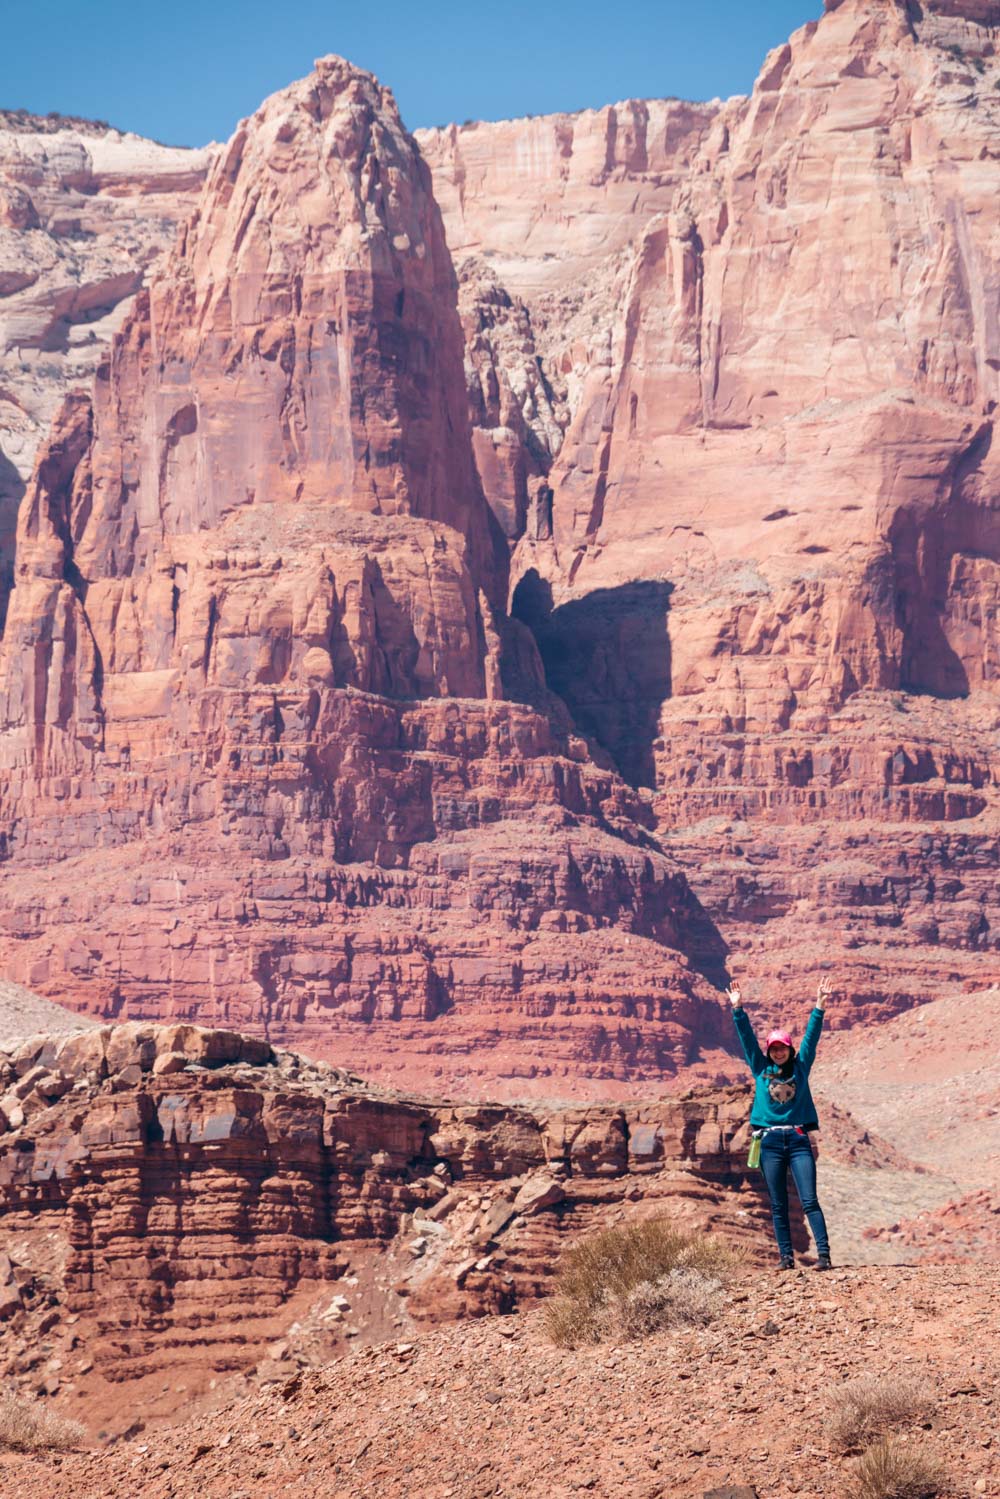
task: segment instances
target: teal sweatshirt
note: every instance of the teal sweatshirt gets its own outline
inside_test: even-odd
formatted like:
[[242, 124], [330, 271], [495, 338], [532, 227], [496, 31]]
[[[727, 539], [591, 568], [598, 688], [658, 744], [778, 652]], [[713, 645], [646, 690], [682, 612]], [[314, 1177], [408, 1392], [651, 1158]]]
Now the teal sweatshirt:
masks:
[[755, 1080], [755, 1094], [750, 1119], [751, 1126], [765, 1127], [779, 1124], [818, 1128], [818, 1121], [809, 1086], [809, 1078], [823, 1022], [823, 1011], [816, 1007], [811, 1012], [800, 1047], [794, 1055], [790, 1073], [783, 1077], [782, 1070], [769, 1061], [759, 1046], [750, 1021], [741, 1006], [733, 1009], [733, 1017], [742, 1050]]

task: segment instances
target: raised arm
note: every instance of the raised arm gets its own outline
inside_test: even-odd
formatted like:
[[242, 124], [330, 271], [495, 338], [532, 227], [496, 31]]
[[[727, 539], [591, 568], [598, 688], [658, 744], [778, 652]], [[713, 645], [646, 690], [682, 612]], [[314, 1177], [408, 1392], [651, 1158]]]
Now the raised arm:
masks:
[[831, 992], [830, 980], [825, 977], [819, 983], [815, 1005], [808, 1020], [798, 1054], [800, 1062], [808, 1072], [813, 1064], [824, 1017], [825, 1003]]
[[735, 981], [727, 991], [727, 996], [731, 1004], [733, 1018], [741, 1048], [752, 1073], [756, 1076], [764, 1070], [767, 1064], [766, 1059], [759, 1046], [751, 1024], [742, 1006], [742, 996], [739, 982]]

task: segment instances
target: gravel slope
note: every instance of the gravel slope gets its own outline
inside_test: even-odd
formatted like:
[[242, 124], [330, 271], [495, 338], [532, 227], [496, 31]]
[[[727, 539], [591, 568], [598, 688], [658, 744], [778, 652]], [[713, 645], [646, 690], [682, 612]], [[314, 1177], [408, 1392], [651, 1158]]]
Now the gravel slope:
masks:
[[999, 1493], [992, 1433], [1000, 1385], [1000, 1284], [969, 1267], [868, 1268], [830, 1273], [746, 1274], [733, 1284], [722, 1317], [708, 1328], [660, 1334], [644, 1343], [567, 1352], [548, 1345], [540, 1313], [435, 1329], [412, 1342], [361, 1349], [325, 1369], [301, 1374], [165, 1434], [138, 1437], [109, 1450], [44, 1458], [0, 1457], [0, 1492], [34, 1499], [183, 1499], [320, 1499], [568, 1499], [577, 1494], [623, 1499], [697, 1499], [723, 1484], [746, 1484], [766, 1499], [832, 1499], [843, 1494], [852, 1459], [836, 1454], [823, 1431], [831, 1393], [861, 1372], [919, 1371], [935, 1395], [931, 1428], [910, 1433], [943, 1460], [950, 1479], [941, 1496]]
[[31, 1036], [43, 1032], [69, 1032], [91, 1028], [100, 1023], [92, 1018], [74, 1013], [53, 1002], [36, 995], [22, 986], [0, 977], [0, 1048], [8, 1049]]

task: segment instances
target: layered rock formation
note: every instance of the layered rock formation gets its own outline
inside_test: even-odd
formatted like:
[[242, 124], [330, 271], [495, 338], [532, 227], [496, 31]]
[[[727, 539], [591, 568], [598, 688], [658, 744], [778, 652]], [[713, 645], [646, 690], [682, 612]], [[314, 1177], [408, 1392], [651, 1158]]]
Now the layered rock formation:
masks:
[[[210, 1376], [260, 1365], [264, 1377], [277, 1377], [295, 1345], [292, 1317], [318, 1300], [324, 1305], [327, 1358], [360, 1334], [358, 1278], [374, 1260], [394, 1266], [395, 1289], [383, 1291], [372, 1331], [377, 1334], [395, 1306], [397, 1325], [511, 1310], [544, 1292], [565, 1243], [621, 1214], [668, 1210], [682, 1222], [719, 1228], [757, 1251], [767, 1243], [760, 1198], [745, 1178], [746, 1100], [743, 1090], [701, 1091], [659, 1103], [535, 1113], [525, 1109], [449, 1104], [372, 1089], [345, 1071], [309, 1062], [239, 1034], [184, 1026], [130, 1025], [35, 1038], [0, 1058], [0, 1317], [7, 1326], [0, 1352], [25, 1387], [53, 1395], [69, 1385], [97, 1398], [105, 1385], [131, 1380], [135, 1402], [159, 1391], [164, 1374], [188, 1377], [206, 1390]], [[48, 1367], [62, 1342], [84, 1347], [90, 1367], [80, 1370], [81, 1354]]]
[[685, 951], [696, 944], [718, 969], [723, 948], [651, 833], [649, 809], [610, 771], [597, 768], [545, 685], [531, 634], [505, 617], [508, 547], [482, 492], [469, 422], [457, 285], [426, 168], [385, 89], [335, 58], [267, 102], [220, 153], [176, 252], [136, 303], [97, 378], [93, 396], [68, 399], [20, 511], [16, 578], [0, 658], [2, 951], [18, 978], [100, 1014], [211, 1019], [420, 1079], [446, 1053], [451, 1075], [533, 1076], [551, 1097], [551, 1073], [615, 1080], [672, 1071], [715, 1033], [719, 1015]]
[[98, 1013], [236, 1023], [411, 1083], [436, 1074], [456, 1087], [561, 1096], [622, 1089], [696, 1061], [714, 1075], [729, 1026], [699, 975], [721, 982], [727, 962], [760, 980], [749, 996], [773, 1008], [804, 1000], [818, 967], [834, 969], [844, 997], [834, 1023], [880, 1017], [981, 977], [982, 953], [997, 949], [1000, 524], [993, 432], [997, 374], [995, 180], [1000, 138], [1000, 19], [993, 5], [842, 0], [768, 57], [751, 97], [723, 103], [631, 102], [597, 112], [406, 135], [387, 91], [335, 59], [263, 106], [219, 155], [181, 245], [127, 319], [89, 398], [67, 403], [21, 507], [14, 591], [0, 655], [0, 959], [20, 981]]
[[[977, 975], [981, 953], [999, 943], [997, 758], [1000, 541], [995, 450], [997, 242], [993, 202], [1000, 135], [997, 6], [843, 0], [768, 57], [752, 95], [689, 117], [671, 133], [669, 105], [646, 127], [598, 165], [592, 147], [580, 244], [595, 254], [591, 225], [623, 198], [646, 210], [623, 224], [624, 262], [609, 237], [583, 276], [616, 287], [602, 310], [606, 346], [573, 344], [580, 361], [537, 340], [551, 384], [573, 367], [559, 454], [540, 480], [548, 509], [541, 526], [530, 512], [514, 550], [511, 611], [534, 631], [551, 685], [566, 700], [576, 723], [632, 782], [654, 790], [657, 821], [735, 954], [787, 995], [817, 963], [835, 964], [859, 1011], [878, 1014]], [[631, 104], [601, 115], [436, 132], [423, 137], [454, 252], [480, 255], [547, 330], [551, 307], [538, 259], [570, 237], [559, 223], [577, 130], [618, 141], [610, 123], [641, 118]], [[539, 161], [545, 178], [523, 196], [522, 222], [511, 204]], [[674, 172], [663, 165], [663, 141], [681, 142]]]
[[72, 384], [90, 380], [153, 261], [173, 243], [179, 221], [192, 209], [213, 151], [168, 148], [97, 122], [0, 110], [0, 619], [11, 581], [17, 508], [31, 474], [37, 449], [49, 430], [63, 394]]

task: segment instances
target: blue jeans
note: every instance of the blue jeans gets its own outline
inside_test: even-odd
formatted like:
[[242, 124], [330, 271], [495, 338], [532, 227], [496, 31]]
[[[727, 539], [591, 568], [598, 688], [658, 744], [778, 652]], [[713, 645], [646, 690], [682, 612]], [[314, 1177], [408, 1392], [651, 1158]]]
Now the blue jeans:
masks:
[[793, 1251], [789, 1217], [788, 1174], [790, 1170], [801, 1205], [809, 1224], [818, 1255], [829, 1256], [829, 1245], [825, 1219], [817, 1198], [816, 1167], [808, 1137], [791, 1130], [772, 1130], [765, 1133], [761, 1141], [761, 1165], [770, 1200], [774, 1230], [780, 1255], [791, 1259]]

